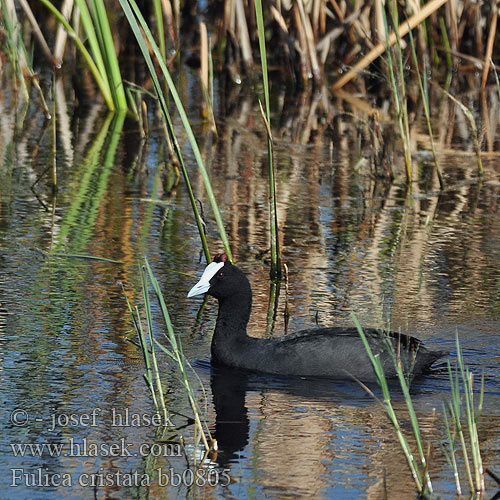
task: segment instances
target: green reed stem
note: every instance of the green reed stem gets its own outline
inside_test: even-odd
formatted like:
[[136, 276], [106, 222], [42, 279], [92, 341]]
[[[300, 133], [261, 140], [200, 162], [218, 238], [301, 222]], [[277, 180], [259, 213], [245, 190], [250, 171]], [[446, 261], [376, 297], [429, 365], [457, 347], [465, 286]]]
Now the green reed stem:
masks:
[[[449, 453], [444, 449], [445, 454], [448, 461], [452, 467], [454, 476], [457, 494], [460, 497], [462, 493], [460, 477], [457, 464], [455, 447], [456, 435], [456, 430], [452, 431], [450, 421], [448, 417], [448, 410], [447, 406], [443, 403], [443, 417], [445, 425], [446, 433], [448, 440]], [[453, 422], [452, 409], [450, 410], [450, 414]]]
[[166, 60], [166, 53], [165, 32], [164, 25], [163, 12], [161, 0], [153, 0], [154, 13], [155, 17], [158, 34], [159, 46], [160, 52], [164, 60]]
[[146, 372], [143, 376], [151, 394], [157, 413], [160, 413], [160, 409], [158, 403], [153, 383], [153, 378], [150, 358], [150, 354], [141, 320], [139, 311], [136, 305], [134, 311], [122, 284], [122, 290], [131, 316], [134, 324], [134, 327], [139, 338], [139, 342], [145, 363]]
[[421, 95], [427, 124], [428, 132], [431, 143], [431, 148], [433, 156], [435, 168], [441, 191], [444, 187], [444, 183], [442, 175], [439, 168], [433, 136], [433, 131], [431, 122], [428, 90], [426, 68], [424, 64], [423, 77], [421, 75], [413, 37], [411, 29], [408, 31], [412, 55], [415, 68], [417, 75], [418, 82]]
[[[417, 489], [419, 493], [425, 496], [426, 491], [432, 492], [432, 487], [430, 481], [426, 479], [426, 484], [424, 485], [422, 474], [415, 460], [414, 455], [406, 438], [403, 433], [394, 409], [392, 405], [390, 393], [381, 360], [379, 356], [373, 354], [367, 338], [355, 314], [351, 311], [351, 317], [356, 327], [361, 338], [370, 361], [375, 373], [379, 387], [382, 391], [383, 399], [383, 405], [387, 415], [394, 428], [404, 454]], [[409, 395], [409, 391], [405, 396], [405, 401]], [[401, 383], [401, 378], [398, 371], [398, 377]], [[410, 399], [410, 407], [413, 408]], [[402, 378], [404, 382], [404, 374]], [[418, 421], [416, 426], [418, 429]]]
[[280, 250], [279, 245], [277, 212], [276, 193], [275, 170], [273, 158], [273, 142], [271, 132], [271, 122], [268, 75], [266, 47], [262, 7], [261, 0], [255, 0], [254, 4], [256, 16], [262, 71], [263, 88], [264, 92], [265, 114], [267, 137], [268, 161], [269, 190], [270, 200], [270, 225], [271, 247], [271, 270], [270, 274], [272, 279], [282, 279]]
[[447, 70], [446, 77], [444, 85], [444, 89], [447, 91], [450, 87], [453, 76], [453, 62], [451, 54], [451, 47], [444, 18], [440, 15], [439, 20], [440, 30], [444, 48], [445, 48], [445, 57]]
[[479, 493], [484, 491], [484, 474], [478, 436], [477, 425], [478, 419], [481, 413], [482, 409], [484, 390], [484, 376], [482, 379], [480, 394], [480, 402], [476, 411], [474, 403], [473, 375], [465, 365], [457, 334], [456, 336], [457, 356], [457, 361], [462, 381], [465, 396], [466, 418], [468, 432], [469, 434], [475, 483], [475, 492]]
[[226, 254], [232, 261], [232, 253], [224, 226], [207, 171], [204, 165], [199, 148], [187, 116], [169, 71], [149, 28], [134, 0], [119, 0], [123, 10], [133, 31], [151, 75], [163, 114], [166, 120], [169, 133], [185, 179], [188, 192], [207, 260], [211, 260], [204, 232], [204, 225], [198, 210], [183, 160], [180, 148], [176, 138], [173, 126], [152, 59], [149, 53], [149, 45], [153, 51], [168, 86], [187, 135], [199, 169], [203, 179], [208, 198], [210, 202]]
[[387, 47], [387, 57], [388, 69], [391, 86], [398, 124], [403, 145], [407, 183], [410, 188], [413, 180], [410, 138], [404, 77], [404, 70], [403, 57], [401, 45], [401, 40], [398, 33], [399, 25], [397, 12], [397, 8], [392, 1], [391, 16], [394, 26], [396, 36], [397, 72], [394, 67], [393, 59], [390, 45], [389, 44], [389, 28], [385, 8], [382, 9]]
[[[93, 10], [93, 20], [99, 36], [100, 48], [104, 56], [104, 60], [106, 65], [106, 72], [109, 76], [110, 82], [110, 87], [116, 109], [123, 110], [127, 110], [127, 102], [122, 79], [111, 30], [104, 3], [104, 0], [90, 0]], [[82, 0], [78, 1], [82, 4]]]
[[196, 425], [200, 433], [201, 438], [207, 451], [211, 449], [208, 439], [212, 439], [207, 424], [203, 425], [200, 416], [200, 409], [190, 382], [187, 376], [187, 372], [186, 368], [190, 366], [185, 358], [182, 347], [182, 343], [177, 338], [174, 332], [169, 313], [158, 283], [152, 272], [147, 259], [145, 259], [145, 267], [159, 303], [165, 324], [167, 328], [167, 332], [165, 336], [171, 346], [171, 350], [168, 349], [155, 339], [154, 342], [167, 356], [175, 362], [181, 374], [181, 379], [191, 407]]
[[[62, 24], [68, 33], [69, 37], [73, 39], [77, 48], [80, 52], [88, 66], [101, 92], [109, 110], [115, 110], [116, 108], [112, 95], [109, 83], [102, 59], [100, 56], [100, 49], [97, 53], [93, 52], [98, 64], [94, 61], [90, 53], [85, 46], [83, 42], [72, 27], [66, 20], [59, 10], [48, 0], [40, 0], [41, 3], [45, 5], [54, 16], [58, 22]], [[91, 41], [92, 31], [90, 33], [86, 31], [87, 36], [89, 40], [89, 45], [93, 46], [93, 42]], [[81, 16], [83, 22], [84, 16], [82, 11]], [[88, 11], [85, 4], [84, 9]], [[96, 38], [96, 45], [98, 46]]]

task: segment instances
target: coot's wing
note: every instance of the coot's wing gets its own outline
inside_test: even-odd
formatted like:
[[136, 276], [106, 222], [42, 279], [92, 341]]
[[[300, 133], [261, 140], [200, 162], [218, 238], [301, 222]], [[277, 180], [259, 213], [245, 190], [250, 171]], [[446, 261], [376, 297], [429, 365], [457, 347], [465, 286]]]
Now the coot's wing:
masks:
[[[307, 338], [317, 338], [321, 336], [328, 337], [349, 337], [360, 338], [357, 328], [353, 327], [328, 327], [326, 328], [312, 328], [289, 334], [276, 338], [276, 342], [293, 344], [304, 341]], [[364, 328], [363, 331], [367, 337], [383, 339], [385, 335], [393, 339], [403, 347], [412, 350], [417, 349], [423, 343], [419, 339], [399, 332], [377, 330], [373, 328]]]

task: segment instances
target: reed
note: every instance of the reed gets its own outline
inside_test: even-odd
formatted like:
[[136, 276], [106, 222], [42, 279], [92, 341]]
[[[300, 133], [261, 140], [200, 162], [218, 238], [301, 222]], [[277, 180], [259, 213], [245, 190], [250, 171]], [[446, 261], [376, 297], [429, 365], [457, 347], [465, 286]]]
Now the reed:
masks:
[[94, 42], [92, 47], [93, 53], [101, 52], [105, 67], [104, 72], [101, 68], [102, 75], [106, 74], [109, 79], [109, 84], [115, 107], [118, 110], [127, 110], [127, 103], [120, 71], [119, 64], [114, 45], [114, 42], [107, 14], [106, 7], [103, 0], [88, 0], [91, 7], [92, 16], [88, 16], [88, 11], [85, 7], [85, 0], [75, 0], [80, 10], [82, 22], [87, 34], [91, 33], [95, 30], [98, 40], [97, 47]]
[[7, 56], [11, 63], [17, 78], [15, 81], [20, 83], [25, 102], [29, 102], [29, 89], [25, 80], [29, 80], [36, 89], [40, 98], [40, 102], [45, 114], [46, 118], [50, 119], [51, 113], [39, 84], [39, 79], [33, 68], [32, 61], [22, 36], [20, 29], [20, 25], [13, 0], [0, 0], [0, 27], [5, 34], [5, 44]]
[[[170, 422], [170, 414], [166, 406], [157, 353], [157, 349], [164, 353], [177, 369], [180, 382], [187, 397], [193, 414], [193, 420], [196, 426], [195, 432], [200, 438], [207, 452], [213, 449], [215, 444], [198, 404], [196, 395], [188, 376], [188, 370], [193, 370], [184, 355], [180, 339], [175, 335], [167, 307], [157, 281], [146, 258], [144, 264], [141, 269], [142, 291], [144, 305], [145, 327], [143, 324], [139, 310], [137, 306], [133, 307], [124, 291], [126, 302], [133, 321], [135, 331], [139, 339], [139, 346], [142, 352], [146, 371], [143, 376], [152, 398], [156, 410], [166, 425], [173, 426]], [[152, 308], [149, 291], [151, 285], [159, 304], [166, 329], [164, 337], [167, 342], [168, 348], [155, 338], [152, 316]]]
[[[413, 405], [409, 391], [409, 384], [395, 353], [391, 342], [388, 339], [386, 343], [388, 349], [392, 354], [400, 385], [404, 395], [406, 405], [409, 412], [412, 429], [417, 446], [417, 450], [419, 461], [416, 460], [415, 455], [406, 437], [403, 432], [397, 416], [391, 401], [391, 395], [389, 389], [388, 382], [385, 376], [382, 364], [379, 357], [373, 353], [362, 328], [354, 313], [350, 313], [352, 318], [365, 347], [367, 353], [377, 378], [377, 382], [382, 392], [383, 398], [382, 404], [391, 423], [395, 431], [401, 447], [404, 454], [418, 493], [424, 498], [427, 498], [433, 491], [428, 469], [427, 459], [425, 454], [418, 421]], [[365, 386], [372, 395], [374, 394]]]
[[85, 0], [75, 0], [80, 10], [80, 16], [92, 53], [87, 49], [83, 40], [62, 14], [50, 0], [39, 0], [53, 15], [56, 20], [65, 28], [69, 36], [74, 40], [75, 44], [85, 61], [96, 83], [99, 88], [109, 110], [127, 110], [126, 97], [119, 69], [117, 57], [114, 51], [114, 45], [104, 5], [101, 0], [95, 0], [101, 15], [95, 13], [95, 19], [91, 16]]
[[[447, 457], [452, 466], [454, 471], [457, 493], [462, 494], [456, 458], [457, 450], [454, 444], [458, 437], [470, 492], [474, 494], [482, 494], [485, 488], [484, 483], [484, 473], [479, 442], [477, 424], [482, 410], [484, 394], [484, 375], [481, 379], [478, 405], [474, 401], [474, 376], [465, 365], [457, 334], [456, 340], [457, 358], [457, 365], [454, 371], [448, 362], [448, 372], [451, 390], [451, 399], [444, 407], [444, 411], [448, 441], [448, 450]], [[465, 401], [465, 423], [461, 420]], [[465, 429], [469, 438], [469, 443], [466, 442], [466, 436]], [[472, 452], [470, 457], [468, 449]]]
[[167, 66], [166, 61], [162, 58], [161, 54], [152, 34], [137, 5], [135, 0], [120, 0], [120, 4], [138, 43], [151, 76], [156, 94], [159, 101], [161, 110], [166, 123], [170, 139], [179, 162], [185, 181], [193, 212], [194, 213], [207, 262], [211, 262], [210, 253], [204, 231], [204, 223], [199, 212], [180, 148], [176, 136], [165, 98], [148, 48], [151, 47], [165, 79], [177, 109], [195, 157], [198, 167], [203, 179], [205, 187], [217, 224], [226, 254], [232, 260], [231, 250], [224, 226], [207, 171], [203, 162], [199, 148], [190, 123]]
[[[197, 398], [187, 375], [188, 368], [196, 375], [190, 364], [186, 359], [183, 352], [182, 344], [175, 334], [165, 302], [158, 283], [146, 259], [145, 262], [145, 269], [147, 272], [147, 276], [152, 286], [159, 304], [167, 330], [165, 337], [171, 347], [168, 348], [155, 339], [153, 343], [157, 345], [175, 364], [180, 373], [180, 379], [189, 401], [193, 414], [196, 427], [207, 452], [214, 448], [214, 442], [207, 424], [205, 420], [202, 421], [200, 408], [197, 402]], [[200, 380], [202, 390], [203, 387]]]
[[444, 190], [444, 181], [438, 163], [434, 141], [430, 112], [430, 108], [428, 87], [427, 70], [424, 58], [424, 65], [422, 73], [420, 73], [419, 65], [413, 37], [411, 29], [408, 32], [409, 36], [411, 51], [416, 74], [419, 86], [420, 94], [422, 98], [423, 107], [427, 125], [428, 132], [431, 144], [431, 149], [433, 157], [435, 170], [438, 178], [440, 189]]
[[[447, 366], [452, 399], [443, 406], [443, 419], [447, 441], [444, 451], [447, 459], [452, 468], [457, 494], [461, 496], [462, 490], [457, 455], [459, 447], [461, 450], [465, 471], [471, 494], [481, 496], [485, 491], [484, 474], [477, 424], [482, 410], [484, 397], [484, 377], [482, 377], [479, 392], [479, 401], [475, 404], [474, 376], [465, 363], [457, 334], [456, 341], [457, 365], [454, 371], [448, 361]], [[425, 451], [418, 420], [409, 390], [409, 384], [395, 353], [391, 342], [387, 341], [387, 348], [392, 355], [399, 382], [409, 414], [413, 437], [417, 448], [417, 461], [407, 439], [404, 435], [392, 404], [387, 380], [379, 357], [372, 352], [366, 337], [355, 315], [351, 311], [351, 316], [362, 340], [374, 371], [383, 396], [382, 404], [395, 431], [405, 456], [419, 495], [423, 498], [430, 498], [433, 492], [428, 461], [429, 452]], [[464, 405], [465, 407], [465, 423], [462, 417]], [[375, 397], [372, 391], [365, 386], [368, 391]], [[461, 445], [457, 447], [457, 439]], [[469, 443], [465, 436], [469, 437]]]
[[204, 105], [202, 111], [204, 117], [208, 118], [212, 132], [217, 136], [217, 130], [213, 108], [213, 63], [211, 53], [211, 44], [206, 25], [203, 21], [199, 23], [200, 29], [200, 82], [204, 101]]
[[475, 151], [479, 177], [483, 177], [484, 173], [481, 156], [481, 147], [478, 135], [478, 131], [475, 119], [473, 114], [469, 108], [464, 104], [447, 91], [443, 89], [441, 89], [444, 94], [458, 106], [463, 111], [464, 115], [469, 122], [473, 134], [473, 138], [474, 150]]
[[265, 114], [261, 106], [261, 112], [265, 126], [267, 138], [268, 162], [269, 190], [270, 235], [271, 243], [271, 269], [270, 271], [271, 279], [281, 279], [282, 275], [278, 231], [275, 172], [274, 161], [273, 140], [271, 130], [271, 120], [269, 90], [265, 33], [261, 0], [254, 0], [260, 52], [265, 110]]
[[166, 51], [165, 33], [162, 4], [160, 0], [153, 0], [154, 15], [155, 17], [157, 31], [158, 41], [160, 53], [165, 61], [167, 57]]
[[385, 36], [387, 47], [387, 62], [389, 78], [395, 109], [398, 126], [403, 144], [403, 148], [407, 185], [411, 188], [413, 180], [411, 146], [411, 140], [409, 126], [407, 104], [406, 87], [404, 73], [403, 53], [401, 45], [401, 39], [399, 35], [399, 21], [396, 3], [391, 0], [390, 7], [391, 20], [395, 27], [396, 40], [395, 49], [396, 69], [395, 67], [392, 52], [388, 41], [390, 36], [386, 11], [382, 8]]
[[407, 23], [399, 26], [397, 33], [393, 32], [387, 37], [385, 41], [379, 43], [372, 49], [340, 78], [333, 84], [333, 90], [337, 90], [343, 87], [349, 82], [358, 76], [366, 68], [389, 48], [397, 42], [397, 37], [401, 38], [407, 34], [409, 29], [412, 29], [420, 24], [440, 8], [448, 0], [431, 0], [420, 10], [415, 14], [409, 18]]
[[52, 80], [52, 143], [52, 183], [52, 194], [55, 195], [58, 189], [57, 172], [57, 116], [56, 112], [57, 104], [56, 78], [54, 73]]

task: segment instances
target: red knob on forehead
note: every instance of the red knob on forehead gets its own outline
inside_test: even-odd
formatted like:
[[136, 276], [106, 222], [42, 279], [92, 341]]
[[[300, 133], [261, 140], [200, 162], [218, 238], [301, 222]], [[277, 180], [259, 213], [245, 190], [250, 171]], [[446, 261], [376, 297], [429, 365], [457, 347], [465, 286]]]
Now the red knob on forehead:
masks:
[[213, 260], [217, 263], [221, 262], [225, 263], [226, 262], [229, 260], [228, 256], [224, 253], [220, 253], [215, 255]]

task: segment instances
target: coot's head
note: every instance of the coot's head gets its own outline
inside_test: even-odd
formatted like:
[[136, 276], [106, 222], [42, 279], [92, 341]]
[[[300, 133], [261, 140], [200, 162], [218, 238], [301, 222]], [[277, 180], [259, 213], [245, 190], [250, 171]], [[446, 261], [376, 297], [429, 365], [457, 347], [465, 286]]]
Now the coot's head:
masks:
[[206, 293], [220, 300], [236, 295], [242, 292], [248, 293], [250, 290], [250, 285], [244, 273], [231, 263], [227, 255], [223, 253], [215, 255], [214, 261], [206, 267], [199, 281], [189, 292], [187, 296], [192, 297]]

